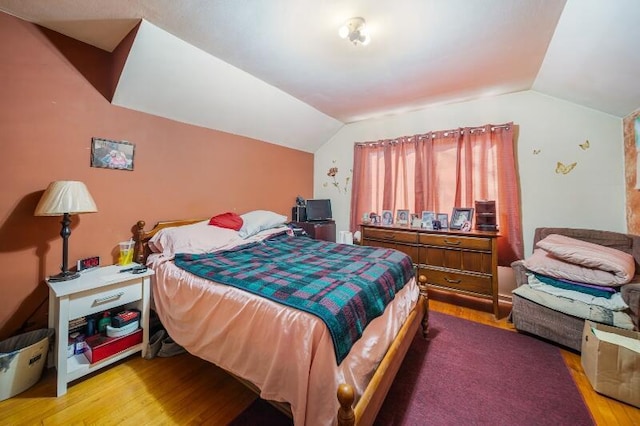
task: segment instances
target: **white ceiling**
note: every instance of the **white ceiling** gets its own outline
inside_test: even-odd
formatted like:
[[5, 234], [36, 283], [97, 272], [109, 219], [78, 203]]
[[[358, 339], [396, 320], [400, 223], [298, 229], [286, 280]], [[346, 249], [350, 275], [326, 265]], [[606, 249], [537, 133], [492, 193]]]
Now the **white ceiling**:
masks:
[[[624, 118], [640, 106], [640, 57], [637, 44], [640, 39], [640, 0], [396, 0], [392, 1], [342, 0], [55, 0], [0, 0], [1, 10], [111, 52], [131, 29], [143, 19], [116, 90], [114, 104], [186, 122], [313, 152], [346, 123], [430, 106], [531, 89]], [[368, 46], [355, 46], [337, 36], [338, 27], [348, 18], [359, 15], [366, 19], [372, 40]]]

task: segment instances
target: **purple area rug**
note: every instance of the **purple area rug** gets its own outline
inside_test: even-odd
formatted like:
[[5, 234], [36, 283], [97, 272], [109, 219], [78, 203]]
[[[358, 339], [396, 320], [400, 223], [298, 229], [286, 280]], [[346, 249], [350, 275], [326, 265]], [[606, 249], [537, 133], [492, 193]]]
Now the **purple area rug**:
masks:
[[[488, 326], [431, 311], [430, 318], [430, 339], [426, 342], [418, 333], [412, 344], [376, 420], [376, 425], [456, 425], [460, 424], [481, 425], [594, 425], [593, 420], [565, 364], [558, 348], [533, 337]], [[233, 421], [232, 425], [292, 425], [291, 420], [265, 402], [258, 399]]]

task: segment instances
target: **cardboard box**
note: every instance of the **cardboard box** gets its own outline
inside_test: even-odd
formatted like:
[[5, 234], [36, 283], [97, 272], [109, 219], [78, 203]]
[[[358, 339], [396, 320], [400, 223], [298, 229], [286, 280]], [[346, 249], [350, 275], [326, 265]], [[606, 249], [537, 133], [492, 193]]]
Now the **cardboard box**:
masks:
[[[591, 384], [597, 392], [640, 408], [640, 347], [640, 332], [622, 329], [585, 320], [582, 339], [582, 345], [581, 364]], [[599, 337], [595, 334], [599, 331], [605, 332]]]
[[84, 353], [89, 362], [93, 364], [101, 360], [125, 350], [137, 344], [141, 343], [143, 338], [142, 329], [138, 329], [132, 333], [124, 336], [116, 337], [109, 337], [102, 335], [95, 335], [86, 339], [87, 348]]

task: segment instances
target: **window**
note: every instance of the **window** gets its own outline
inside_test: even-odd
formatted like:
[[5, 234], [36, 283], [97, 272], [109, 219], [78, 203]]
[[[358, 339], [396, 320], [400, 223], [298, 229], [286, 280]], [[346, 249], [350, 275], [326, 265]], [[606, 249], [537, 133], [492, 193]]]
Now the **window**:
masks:
[[475, 200], [496, 200], [499, 231], [499, 263], [507, 267], [512, 261], [523, 257], [523, 250], [518, 183], [515, 165], [513, 123], [495, 126], [491, 125], [475, 128], [463, 128], [374, 142], [357, 143], [354, 149], [354, 168], [351, 210], [351, 229], [355, 230], [364, 213], [388, 210], [409, 209], [413, 214], [431, 210], [440, 213], [450, 213], [454, 207], [474, 207]]

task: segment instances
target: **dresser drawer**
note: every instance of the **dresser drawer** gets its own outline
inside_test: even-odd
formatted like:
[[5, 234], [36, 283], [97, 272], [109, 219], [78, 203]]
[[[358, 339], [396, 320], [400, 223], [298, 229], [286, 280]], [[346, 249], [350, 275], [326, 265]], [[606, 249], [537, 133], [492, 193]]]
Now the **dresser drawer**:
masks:
[[414, 263], [436, 267], [451, 269], [456, 269], [461, 271], [482, 273], [491, 275], [493, 272], [493, 258], [491, 252], [463, 249], [453, 249], [437, 246], [419, 246], [418, 253], [418, 260]]
[[485, 250], [490, 251], [492, 248], [492, 242], [491, 238], [486, 238], [467, 236], [449, 235], [419, 234], [419, 243], [425, 245], [430, 245], [454, 248], [477, 250]]
[[479, 275], [460, 273], [452, 271], [420, 268], [419, 275], [424, 275], [427, 279], [427, 284], [454, 289], [462, 291], [486, 295], [492, 295], [492, 281], [491, 277]]
[[418, 240], [417, 234], [415, 232], [411, 232], [394, 230], [379, 228], [381, 229], [367, 227], [363, 227], [363, 238], [387, 241], [392, 242], [396, 242], [411, 243], [415, 244]]
[[140, 279], [136, 279], [128, 284], [118, 284], [87, 291], [75, 294], [70, 297], [69, 306], [69, 319], [72, 319], [115, 308], [128, 303], [142, 299], [142, 283]]

